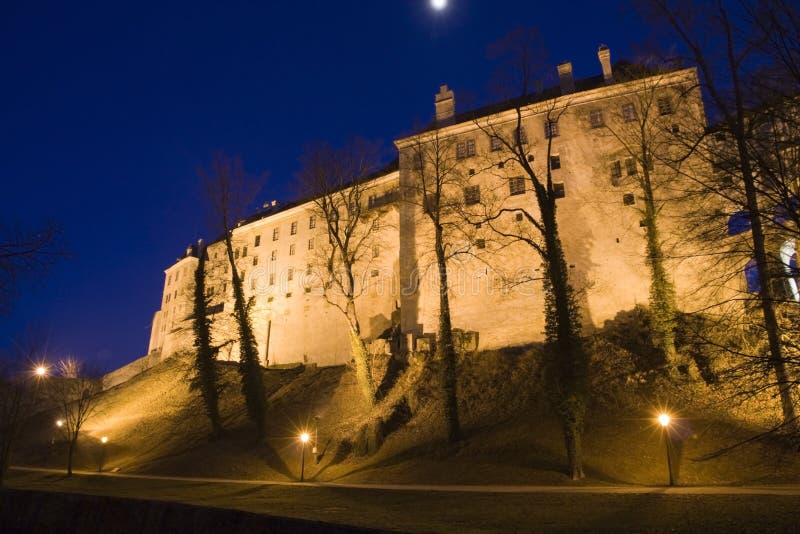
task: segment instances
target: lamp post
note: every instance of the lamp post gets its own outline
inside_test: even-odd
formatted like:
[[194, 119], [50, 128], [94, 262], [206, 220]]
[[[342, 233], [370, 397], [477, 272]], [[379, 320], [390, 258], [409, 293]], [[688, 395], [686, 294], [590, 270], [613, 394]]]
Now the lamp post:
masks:
[[670, 415], [666, 413], [661, 413], [658, 417], [658, 421], [662, 428], [665, 438], [665, 443], [669, 476], [669, 486], [674, 486], [673, 472], [672, 468], [670, 444], [671, 440], [669, 428], [672, 419]]
[[303, 432], [300, 436], [301, 446], [301, 467], [300, 482], [304, 482], [304, 456], [306, 443], [309, 441], [309, 435], [307, 432]]
[[106, 451], [106, 445], [108, 441], [108, 436], [102, 436], [100, 440], [101, 442], [101, 451], [99, 464], [98, 468], [98, 472], [102, 472], [103, 467], [105, 459]]

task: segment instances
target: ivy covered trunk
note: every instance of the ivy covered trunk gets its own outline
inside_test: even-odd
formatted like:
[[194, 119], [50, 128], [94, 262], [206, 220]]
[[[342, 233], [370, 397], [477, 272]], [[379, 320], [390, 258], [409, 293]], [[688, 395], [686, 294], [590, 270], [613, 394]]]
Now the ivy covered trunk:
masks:
[[457, 361], [453, 338], [448, 290], [448, 276], [442, 231], [441, 227], [437, 225], [436, 230], [435, 244], [439, 277], [439, 325], [437, 338], [436, 355], [440, 365], [444, 399], [444, 414], [448, 440], [451, 444], [461, 439], [461, 430], [458, 412], [457, 391]]

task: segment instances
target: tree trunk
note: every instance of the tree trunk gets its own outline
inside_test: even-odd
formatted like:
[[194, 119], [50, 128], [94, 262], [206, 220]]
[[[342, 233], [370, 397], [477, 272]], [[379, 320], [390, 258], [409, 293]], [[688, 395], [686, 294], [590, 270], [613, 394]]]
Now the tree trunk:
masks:
[[446, 259], [441, 226], [436, 226], [435, 244], [439, 277], [439, 330], [437, 338], [437, 355], [441, 368], [441, 377], [444, 395], [444, 412], [448, 442], [453, 443], [461, 440], [461, 430], [458, 412], [457, 389], [457, 361], [453, 339], [448, 289], [448, 277]]
[[373, 379], [370, 358], [366, 345], [361, 335], [360, 327], [355, 310], [355, 303], [353, 299], [348, 299], [346, 310], [346, 314], [350, 329], [350, 339], [351, 347], [355, 364], [355, 372], [357, 381], [362, 392], [370, 407], [374, 405], [375, 401], [375, 394], [376, 390]]
[[76, 442], [77, 441], [77, 437], [70, 439], [68, 449], [67, 472], [67, 477], [72, 477], [73, 455], [74, 451]]

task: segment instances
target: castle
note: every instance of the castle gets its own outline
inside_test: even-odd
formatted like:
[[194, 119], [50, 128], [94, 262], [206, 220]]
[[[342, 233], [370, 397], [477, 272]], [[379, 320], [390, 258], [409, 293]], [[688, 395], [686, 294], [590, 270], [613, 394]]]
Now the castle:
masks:
[[[509, 210], [506, 227], [520, 229], [525, 222], [510, 211], [519, 206], [535, 211], [536, 199], [519, 166], [504, 158], [500, 136], [515, 130], [519, 119], [530, 164], [551, 170], [558, 201], [558, 221], [571, 280], [577, 291], [585, 330], [590, 331], [623, 310], [648, 302], [649, 276], [646, 264], [640, 193], [632, 181], [646, 163], [655, 173], [668, 173], [658, 162], [641, 162], [619, 132], [634, 131], [646, 103], [653, 106], [651, 122], [667, 135], [680, 131], [684, 117], [705, 121], [696, 70], [685, 69], [623, 77], [613, 71], [608, 48], [599, 47], [600, 75], [584, 80], [573, 79], [571, 62], [558, 65], [559, 86], [526, 97], [525, 102], [508, 102], [462, 114], [456, 113], [455, 95], [445, 84], [435, 97], [435, 121], [427, 130], [395, 141], [398, 162], [370, 178], [367, 205], [378, 214], [380, 224], [366, 256], [358, 264], [360, 294], [356, 303], [364, 339], [373, 340], [394, 327], [410, 343], [436, 331], [439, 296], [431, 250], [431, 230], [419, 202], [414, 201], [418, 178], [413, 152], [435, 139], [447, 141], [449, 154], [461, 180], [451, 193], [463, 196], [463, 203]], [[236, 260], [251, 307], [251, 317], [263, 366], [302, 362], [333, 365], [351, 361], [347, 324], [341, 312], [324, 300], [313, 273], [316, 253], [328, 241], [312, 199], [284, 207], [268, 204], [263, 211], [239, 223], [232, 231]], [[544, 313], [540, 258], [520, 240], [501, 240], [485, 225], [461, 221], [459, 230], [446, 238], [452, 250], [465, 250], [448, 264], [453, 327], [476, 333], [477, 348], [483, 350], [543, 340]], [[161, 307], [154, 315], [148, 353], [161, 358], [192, 347], [191, 321], [194, 275], [198, 261], [195, 247], [189, 247], [183, 257], [166, 269]], [[238, 359], [238, 349], [234, 339], [231, 318], [233, 300], [224, 240], [207, 245], [208, 293], [212, 301], [214, 341], [222, 346], [219, 359]], [[697, 265], [685, 262], [670, 266], [680, 304], [699, 298], [692, 290]], [[666, 244], [674, 230], [669, 203], [665, 203], [661, 217]]]

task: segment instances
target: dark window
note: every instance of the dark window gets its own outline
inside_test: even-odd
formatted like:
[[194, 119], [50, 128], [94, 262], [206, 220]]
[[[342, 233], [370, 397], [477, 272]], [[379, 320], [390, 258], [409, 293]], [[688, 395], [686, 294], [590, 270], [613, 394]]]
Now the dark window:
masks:
[[671, 101], [668, 97], [662, 97], [657, 99], [658, 110], [660, 115], [668, 115], [673, 113], [673, 109]]
[[308, 250], [313, 250], [315, 245], [314, 239], [313, 238], [308, 240]]
[[309, 287], [305, 287], [304, 290], [305, 293], [309, 293], [311, 292], [311, 288]]
[[240, 256], [240, 249], [237, 248], [234, 253], [235, 260], [236, 258], [237, 260]]
[[374, 269], [372, 270], [371, 271], [371, 277], [378, 277], [379, 275], [379, 271], [378, 269]]
[[548, 138], [557, 137], [559, 134], [558, 122], [554, 120], [546, 120], [544, 125], [544, 129], [545, 137]]
[[372, 257], [375, 258], [379, 257], [380, 253], [380, 248], [378, 245], [374, 245], [372, 248]]
[[491, 136], [490, 137], [490, 150], [493, 151], [499, 151], [503, 149], [503, 144], [502, 140], [499, 136], [493, 135]]
[[247, 247], [243, 247], [242, 252], [242, 257], [247, 257]]
[[564, 198], [565, 196], [565, 190], [564, 183], [562, 182], [554, 182], [553, 185], [552, 183], [553, 187], [554, 198]]
[[296, 235], [297, 233], [297, 223], [298, 222], [294, 221], [291, 223], [290, 230], [290, 234], [292, 235]]
[[680, 133], [680, 129], [678, 124], [672, 124], [671, 129], [671, 130], [673, 134], [677, 134]]
[[627, 158], [625, 161], [626, 172], [628, 176], [632, 176], [637, 174], [637, 168], [636, 161], [632, 158]]
[[269, 276], [269, 285], [274, 285], [275, 283], [275, 275], [274, 273], [270, 273]]
[[294, 270], [293, 268], [289, 268], [287, 271], [287, 279], [288, 281], [292, 281], [294, 277]]
[[622, 106], [622, 114], [624, 122], [631, 122], [636, 121], [638, 117], [637, 112], [635, 106], [631, 103], [627, 103]]
[[634, 194], [628, 193], [623, 195], [623, 204], [627, 206], [634, 205], [635, 203], [635, 199]]
[[471, 176], [473, 176], [475, 173], [475, 169], [469, 169], [468, 171], [468, 175]]
[[475, 139], [470, 139], [456, 144], [456, 155], [457, 159], [462, 159], [474, 156], [476, 152], [475, 151]]
[[309, 229], [314, 229], [316, 225], [316, 218], [313, 214], [309, 219]]
[[272, 250], [271, 253], [271, 260], [274, 261], [277, 259], [277, 250]]
[[255, 236], [254, 245], [254, 247], [256, 247], [260, 246], [261, 237], [262, 236], [259, 235]]
[[517, 136], [516, 140], [520, 143], [518, 144], [524, 145], [528, 144], [528, 140], [526, 132], [524, 127], [519, 127], [516, 131]]
[[466, 145], [467, 157], [470, 157], [475, 156], [476, 152], [476, 147], [474, 138], [466, 141]]
[[505, 163], [501, 161], [501, 162], [498, 163], [498, 167], [499, 169], [503, 169], [505, 165]]
[[590, 128], [599, 128], [604, 126], [604, 123], [602, 111], [598, 110], [591, 111], [589, 116], [590, 120]]
[[279, 228], [274, 228], [273, 231], [272, 239], [273, 241], [277, 241], [279, 238]]
[[550, 158], [550, 166], [551, 170], [556, 170], [561, 168], [560, 156], [558, 155], [551, 155]]
[[296, 245], [294, 244], [290, 244], [289, 251], [289, 255], [291, 256], [295, 255], [296, 249]]
[[611, 167], [611, 183], [615, 186], [619, 185], [620, 180], [622, 176], [622, 171], [621, 162], [618, 160], [612, 162]]
[[472, 186], [468, 186], [464, 188], [464, 201], [466, 205], [472, 205], [476, 204], [480, 202], [480, 188], [477, 184]]
[[259, 265], [258, 264], [258, 256], [254, 256], [253, 259], [253, 263], [252, 261], [253, 266]]
[[516, 213], [515, 216], [515, 220], [518, 222], [522, 222], [523, 220], [523, 214], [521, 213]]
[[481, 238], [477, 239], [476, 238], [475, 244], [478, 249], [485, 249], [486, 243], [485, 244], [485, 239]]
[[509, 179], [509, 184], [510, 196], [520, 195], [525, 193], [526, 186], [524, 177], [513, 177]]

